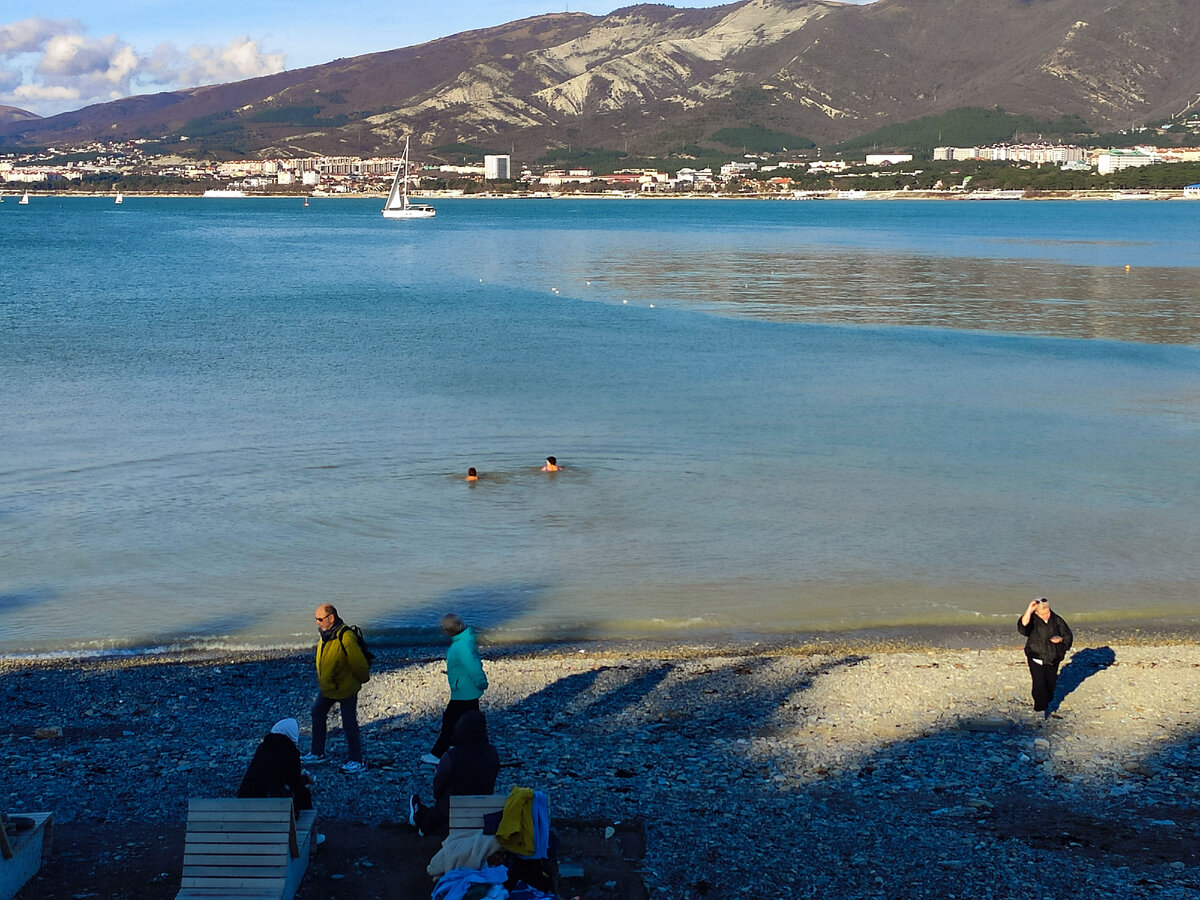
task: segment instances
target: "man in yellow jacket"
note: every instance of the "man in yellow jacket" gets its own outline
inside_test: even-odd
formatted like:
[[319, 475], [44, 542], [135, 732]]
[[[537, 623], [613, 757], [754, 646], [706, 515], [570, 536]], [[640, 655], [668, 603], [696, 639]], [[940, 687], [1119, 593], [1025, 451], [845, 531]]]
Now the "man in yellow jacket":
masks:
[[353, 774], [365, 771], [357, 717], [357, 700], [360, 689], [369, 678], [369, 663], [353, 630], [347, 627], [332, 604], [323, 604], [314, 611], [320, 638], [316, 650], [316, 665], [319, 693], [312, 708], [312, 751], [301, 758], [304, 763], [318, 763], [326, 761], [327, 716], [334, 705], [339, 704], [350, 759], [341, 767], [344, 772]]

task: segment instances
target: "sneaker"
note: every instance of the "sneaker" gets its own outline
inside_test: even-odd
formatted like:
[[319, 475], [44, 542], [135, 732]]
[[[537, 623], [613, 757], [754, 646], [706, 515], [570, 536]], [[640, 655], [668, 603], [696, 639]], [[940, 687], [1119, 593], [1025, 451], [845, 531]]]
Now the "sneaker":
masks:
[[365, 771], [367, 767], [364, 762], [354, 761], [347, 761], [341, 768], [344, 773], [351, 774], [357, 774]]
[[416, 818], [417, 812], [420, 807], [420, 802], [417, 794], [412, 794], [409, 799], [409, 811], [408, 822], [412, 827], [416, 828]]
[[301, 756], [301, 762], [307, 764], [323, 763], [327, 761], [327, 757], [324, 753], [318, 754], [310, 752]]
[[435, 766], [439, 764], [440, 758], [430, 753], [426, 753], [421, 758], [421, 762]]

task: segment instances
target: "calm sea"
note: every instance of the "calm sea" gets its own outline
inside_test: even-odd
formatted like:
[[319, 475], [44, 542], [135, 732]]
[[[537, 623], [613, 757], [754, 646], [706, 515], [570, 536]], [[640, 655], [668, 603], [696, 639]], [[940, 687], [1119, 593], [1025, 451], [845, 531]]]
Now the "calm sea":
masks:
[[[5, 653], [190, 644], [249, 647], [310, 641], [313, 607], [328, 600], [373, 632], [426, 633], [445, 610], [512, 636], [754, 633], [932, 623], [1010, 624], [1032, 595], [1045, 594], [1073, 621], [1159, 618], [1195, 622], [1200, 581], [1200, 202], [1039, 202], [441, 201], [434, 221], [383, 221], [377, 200], [256, 200], [36, 198], [25, 208], [8, 199], [0, 208], [0, 644]], [[538, 471], [548, 453], [566, 466], [555, 476]]]

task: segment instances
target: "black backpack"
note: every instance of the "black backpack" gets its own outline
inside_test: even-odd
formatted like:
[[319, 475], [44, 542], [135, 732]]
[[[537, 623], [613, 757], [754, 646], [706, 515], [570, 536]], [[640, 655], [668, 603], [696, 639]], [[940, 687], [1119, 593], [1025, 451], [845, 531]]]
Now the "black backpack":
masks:
[[359, 646], [369, 666], [374, 662], [375, 655], [369, 648], [361, 627], [357, 625], [346, 625], [344, 630], [338, 633], [338, 640], [342, 645], [344, 651], [344, 644], [341, 640], [345, 630], [349, 630], [354, 633]]

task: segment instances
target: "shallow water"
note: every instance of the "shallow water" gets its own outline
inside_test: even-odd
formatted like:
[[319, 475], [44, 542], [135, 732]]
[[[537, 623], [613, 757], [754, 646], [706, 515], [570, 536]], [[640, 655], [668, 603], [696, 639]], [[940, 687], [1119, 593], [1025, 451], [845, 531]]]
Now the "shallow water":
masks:
[[[203, 642], [237, 646], [307, 640], [311, 608], [328, 599], [373, 631], [426, 629], [449, 608], [482, 625], [523, 635], [781, 631], [947, 621], [1007, 623], [1035, 592], [1050, 595], [1068, 618], [1195, 617], [1200, 499], [1194, 461], [1200, 423], [1199, 204], [444, 201], [432, 222], [383, 222], [374, 201], [128, 199], [120, 209], [103, 200], [62, 199], [0, 210], [0, 543], [0, 650]], [[556, 476], [537, 471], [547, 453], [567, 464]], [[472, 486], [461, 477], [474, 464], [484, 477]]]

